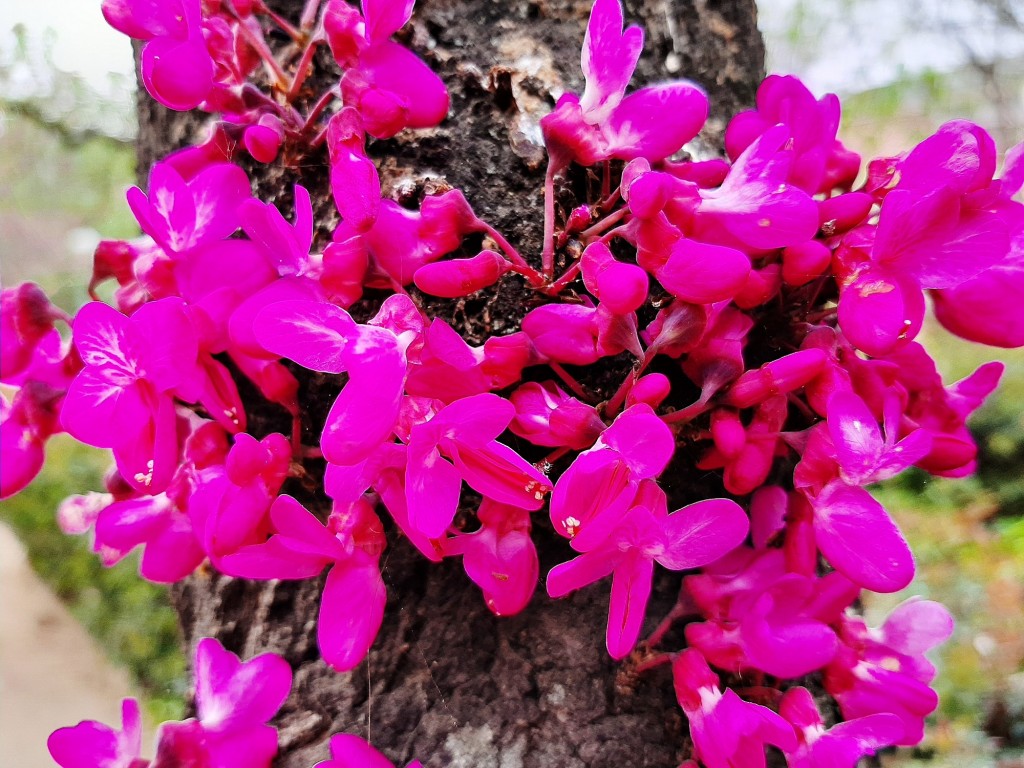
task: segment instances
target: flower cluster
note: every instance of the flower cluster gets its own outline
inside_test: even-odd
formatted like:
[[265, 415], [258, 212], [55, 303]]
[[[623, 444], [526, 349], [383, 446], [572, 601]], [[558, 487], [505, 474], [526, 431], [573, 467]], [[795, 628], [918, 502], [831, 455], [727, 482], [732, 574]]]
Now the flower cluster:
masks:
[[[768, 77], [753, 110], [734, 117], [726, 132], [727, 159], [678, 159], [706, 121], [709, 103], [699, 86], [679, 81], [625, 93], [644, 40], [640, 28], [625, 28], [619, 0], [596, 0], [583, 48], [584, 94], [566, 94], [540, 123], [549, 152], [543, 253], [524, 257], [455, 190], [424, 196], [413, 210], [385, 197], [365, 142], [444, 120], [449, 101], [439, 78], [391, 37], [411, 16], [412, 1], [364, 0], [362, 14], [341, 0], [309, 3], [298, 28], [273, 15], [259, 0], [104, 0], [112, 25], [142, 41], [143, 80], [153, 97], [176, 110], [199, 106], [221, 116], [208, 140], [154, 164], [147, 187], [127, 194], [144, 237], [99, 246], [92, 287], [114, 280], [114, 305], [90, 302], [69, 321], [32, 285], [3, 291], [2, 381], [20, 388], [0, 412], [4, 458], [0, 495], [14, 494], [39, 471], [44, 441], [57, 430], [114, 453], [106, 491], [65, 501], [59, 519], [70, 533], [92, 530], [96, 550], [107, 564], [142, 546], [142, 576], [176, 582], [207, 561], [224, 574], [251, 579], [308, 579], [327, 571], [317, 632], [324, 661], [343, 671], [361, 663], [380, 628], [387, 598], [378, 564], [391, 532], [399, 532], [430, 561], [458, 556], [494, 614], [516, 614], [532, 599], [540, 576], [535, 537], [563, 536], [567, 558], [546, 575], [547, 594], [556, 598], [612, 575], [606, 645], [611, 656], [671, 665], [679, 704], [689, 719], [694, 760], [707, 767], [764, 765], [764, 744], [781, 748], [792, 765], [851, 765], [880, 746], [917, 743], [936, 703], [925, 653], [952, 631], [946, 609], [926, 601], [905, 603], [879, 630], [868, 629], [850, 610], [863, 589], [895, 593], [914, 578], [914, 559], [897, 525], [865, 487], [913, 467], [953, 478], [973, 471], [976, 449], [964, 422], [998, 383], [1002, 366], [991, 363], [950, 387], [917, 341], [929, 291], [940, 323], [965, 338], [1006, 347], [1023, 344], [1024, 208], [1012, 199], [1024, 180], [1021, 149], [1010, 151], [999, 179], [993, 141], [973, 123], [951, 122], [907, 154], [873, 161], [858, 188], [859, 158], [838, 142], [839, 101], [815, 98], [795, 77]], [[291, 219], [256, 197], [233, 155], [243, 146], [257, 161], [271, 162], [283, 146], [312, 153], [323, 145], [340, 222], [329, 243], [317, 242], [309, 193], [296, 185]], [[512, 280], [532, 299], [520, 326], [475, 346], [426, 308]], [[227, 722], [258, 730], [277, 706], [238, 718], [200, 678], [199, 720], [165, 729], [167, 749], [216, 749]], [[127, 705], [124, 733], [91, 726], [57, 732], [54, 749], [74, 743], [137, 758], [137, 710]], [[677, 607], [644, 637], [655, 565], [685, 574]], [[318, 47], [328, 46], [343, 75], [302, 114], [303, 85]], [[600, 193], [567, 212], [555, 207], [557, 185], [587, 167], [602, 181]], [[808, 692], [788, 681], [818, 672], [846, 721], [827, 730]], [[771, 708], [742, 699], [727, 683], [747, 675], [780, 692]], [[387, 763], [341, 735], [328, 766]], [[334, 401], [316, 423], [301, 395], [314, 379]], [[279, 413], [278, 431], [247, 431], [253, 406]], [[264, 34], [276, 24], [293, 42], [272, 52]], [[663, 647], [670, 628], [682, 624], [686, 648]], [[71, 321], [73, 344], [62, 341], [56, 322]], [[243, 401], [241, 385], [266, 402]], [[467, 256], [469, 236], [484, 249]]]

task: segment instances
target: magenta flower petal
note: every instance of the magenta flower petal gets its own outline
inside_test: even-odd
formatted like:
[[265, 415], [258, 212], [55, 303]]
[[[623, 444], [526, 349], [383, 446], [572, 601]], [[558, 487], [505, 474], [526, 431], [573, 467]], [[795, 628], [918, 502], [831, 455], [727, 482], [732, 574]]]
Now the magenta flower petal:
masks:
[[512, 267], [506, 258], [493, 251], [485, 250], [468, 259], [455, 259], [427, 264], [419, 268], [414, 275], [414, 282], [419, 289], [429, 294], [445, 298], [455, 298], [465, 296], [494, 284]]
[[346, 465], [356, 464], [364, 460], [379, 446], [391, 437], [398, 417], [407, 368], [405, 357], [393, 332], [372, 326], [358, 326], [358, 331], [343, 355], [351, 378], [337, 398], [327, 418], [321, 440], [321, 447], [328, 462]]
[[660, 537], [663, 549], [654, 556], [660, 564], [671, 570], [683, 570], [704, 566], [719, 559], [743, 543], [749, 529], [749, 518], [739, 505], [728, 499], [710, 499], [697, 502], [675, 511], [664, 520]]
[[54, 761], [62, 768], [134, 768], [141, 752], [141, 717], [138, 702], [132, 698], [125, 698], [122, 703], [122, 731], [117, 731], [97, 721], [84, 721], [73, 727], [60, 728], [52, 733], [47, 740], [47, 747]]
[[667, 261], [655, 271], [655, 276], [669, 292], [683, 301], [698, 304], [707, 304], [733, 298], [744, 285], [750, 272], [750, 260], [743, 252], [730, 247], [709, 244], [681, 238], [671, 246]]
[[152, 97], [171, 109], [185, 111], [197, 107], [208, 95], [213, 85], [214, 63], [200, 37], [181, 41], [170, 38], [159, 38], [147, 43], [143, 50], [141, 71], [144, 85]]
[[409, 444], [409, 457], [406, 479], [409, 521], [411, 526], [429, 538], [440, 538], [454, 519], [461, 493], [462, 478], [457, 469], [440, 455], [437, 449], [426, 440], [420, 441], [414, 437]]
[[372, 42], [377, 42], [388, 39], [406, 24], [412, 15], [415, 0], [362, 0], [362, 10], [366, 25], [366, 38]]
[[582, 48], [581, 67], [587, 84], [579, 103], [588, 123], [595, 124], [603, 123], [620, 102], [634, 70], [643, 47], [644, 33], [640, 27], [632, 26], [623, 31], [623, 14], [619, 0], [597, 0], [593, 5]]
[[934, 601], [911, 599], [896, 607], [887, 618], [881, 629], [883, 643], [908, 655], [921, 655], [948, 639], [952, 634], [954, 627], [954, 621], [948, 610], [941, 604]]
[[[676, 152], [697, 135], [707, 119], [709, 107], [706, 95], [698, 86], [688, 81], [679, 80], [672, 82], [648, 87], [634, 92], [623, 99], [609, 117], [604, 132], [611, 155], [620, 159], [629, 160], [641, 157], [653, 162], [663, 159]], [[666, 114], [674, 115], [672, 120], [664, 120]]]
[[638, 404], [631, 407], [618, 416], [613, 424], [601, 434], [598, 445], [605, 446], [619, 453], [638, 477], [645, 479], [657, 476], [665, 469], [675, 450], [675, 438], [670, 428], [645, 404]]
[[[367, 132], [379, 138], [388, 138], [404, 127], [423, 128], [436, 126], [446, 117], [449, 104], [448, 92], [442, 80], [420, 59], [406, 48], [387, 39], [369, 48], [361, 55], [359, 64], [360, 72], [368, 81], [367, 91], [370, 95], [381, 94], [401, 105], [402, 119], [398, 122], [376, 119], [366, 109], [366, 94], [364, 93], [360, 110], [365, 122]], [[343, 81], [343, 91], [347, 84]]]
[[356, 323], [345, 310], [330, 303], [298, 300], [282, 300], [270, 304], [257, 314], [252, 328], [260, 344], [269, 351], [292, 360], [311, 370], [332, 373], [339, 373], [347, 370], [347, 362], [344, 356], [344, 350], [356, 334]]
[[508, 446], [493, 441], [486, 445], [461, 451], [456, 443], [450, 450], [453, 463], [463, 478], [474, 490], [495, 501], [528, 510], [535, 510], [541, 508], [545, 496], [551, 489], [551, 484], [543, 474]]
[[386, 599], [386, 590], [376, 563], [365, 564], [338, 564], [329, 572], [322, 596], [318, 624], [318, 641], [325, 662], [339, 671], [350, 671], [364, 659], [382, 623]]
[[330, 738], [330, 748], [332, 760], [318, 763], [313, 768], [395, 768], [394, 764], [363, 739], [351, 734], [336, 734]]
[[915, 573], [913, 556], [903, 536], [884, 508], [865, 490], [836, 481], [826, 486], [814, 501], [814, 527], [817, 543], [823, 555], [833, 567], [852, 581], [867, 589], [883, 593], [895, 592], [909, 584]]
[[617, 660], [624, 658], [635, 646], [640, 634], [645, 616], [647, 602], [650, 595], [653, 577], [653, 562], [639, 553], [633, 552], [620, 561], [615, 571], [612, 583], [609, 614], [606, 637], [607, 648], [611, 657]]
[[563, 597], [571, 592], [600, 580], [613, 573], [618, 564], [620, 558], [605, 551], [595, 551], [582, 554], [572, 560], [555, 566], [548, 574], [546, 581], [548, 595], [553, 598]]
[[281, 657], [267, 653], [244, 662], [212, 638], [204, 638], [197, 645], [195, 659], [196, 709], [204, 729], [215, 732], [225, 732], [264, 724], [275, 715], [288, 696], [292, 683], [291, 667]]

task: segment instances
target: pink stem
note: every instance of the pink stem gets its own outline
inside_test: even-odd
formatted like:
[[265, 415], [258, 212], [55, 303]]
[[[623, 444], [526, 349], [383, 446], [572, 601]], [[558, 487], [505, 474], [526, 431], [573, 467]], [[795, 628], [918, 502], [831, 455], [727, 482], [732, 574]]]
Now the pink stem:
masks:
[[608, 198], [611, 192], [610, 185], [610, 178], [611, 174], [610, 161], [606, 159], [603, 164], [602, 185], [602, 198]]
[[304, 30], [311, 29], [316, 22], [317, 17], [322, 0], [306, 0], [300, 19], [300, 28]]
[[549, 361], [548, 365], [552, 370], [565, 384], [573, 394], [585, 401], [589, 401], [590, 398], [583, 388], [560, 364]]
[[549, 280], [553, 278], [554, 272], [554, 217], [555, 213], [554, 186], [555, 167], [553, 159], [549, 160], [545, 177], [544, 194], [545, 198], [544, 217], [544, 235], [542, 257], [542, 271]]
[[[238, 28], [242, 35], [258, 54], [275, 79], [275, 86], [280, 90], [286, 90], [285, 85], [289, 82], [289, 78], [270, 50], [262, 34], [257, 35], [243, 20], [239, 19]], [[233, 7], [228, 2], [225, 6], [234, 11]], [[234, 16], [238, 18], [236, 11]]]
[[624, 207], [600, 220], [587, 229], [582, 231], [579, 236], [583, 240], [596, 236], [609, 227], [617, 223], [630, 213], [628, 208]]
[[260, 3], [258, 11], [268, 16], [296, 43], [301, 44], [305, 42], [307, 35], [303, 32], [295, 27], [286, 20], [263, 3]]
[[574, 280], [580, 271], [581, 265], [579, 261], [572, 264], [556, 281], [548, 286], [544, 292], [549, 295], [556, 295], [570, 283]]
[[331, 102], [339, 96], [333, 88], [322, 95], [318, 101], [313, 106], [308, 114], [305, 118], [305, 124], [303, 128], [304, 132], [308, 130]]
[[307, 45], [298, 63], [292, 83], [287, 95], [287, 100], [289, 103], [293, 101], [297, 98], [299, 92], [309, 73], [313, 57], [322, 40], [318, 38], [313, 38]]
[[647, 639], [647, 645], [651, 648], [657, 647], [674, 624], [679, 620], [698, 612], [691, 597], [685, 590], [681, 590], [675, 604], [665, 617], [658, 625]]
[[658, 667], [672, 662], [673, 658], [673, 654], [665, 653], [661, 653], [655, 655], [636, 665], [633, 670], [637, 673], [642, 673]]
[[639, 371], [633, 371], [628, 375], [610, 400], [606, 403], [603, 414], [607, 417], [611, 417], [617, 414], [619, 409], [635, 384], [639, 374]]

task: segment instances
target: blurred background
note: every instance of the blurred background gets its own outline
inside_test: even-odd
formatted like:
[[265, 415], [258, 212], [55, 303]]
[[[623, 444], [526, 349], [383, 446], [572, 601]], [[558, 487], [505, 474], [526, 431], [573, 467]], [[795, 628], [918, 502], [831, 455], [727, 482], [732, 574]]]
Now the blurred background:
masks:
[[[866, 606], [869, 622], [877, 625], [892, 606], [914, 593], [944, 602], [957, 618], [957, 632], [936, 656], [941, 706], [921, 748], [884, 756], [884, 764], [945, 767], [1024, 768], [1024, 354], [976, 347], [929, 326], [923, 339], [950, 383], [991, 358], [1009, 364], [1000, 391], [972, 423], [981, 451], [980, 472], [970, 480], [949, 482], [911, 473], [875, 490], [911, 542], [919, 562], [918, 577], [904, 593], [872, 598]], [[151, 722], [180, 717], [187, 685], [172, 612], [163, 589], [137, 579], [133, 557], [111, 569], [101, 568], [86, 539], [63, 536], [56, 527], [53, 511], [64, 496], [100, 488], [107, 457], [59, 437], [50, 442], [44, 473], [21, 495], [0, 504], [0, 748], [0, 755], [18, 755], [16, 768], [50, 765], [44, 739], [52, 729], [88, 718], [118, 723], [120, 696], [141, 695]], [[83, 304], [93, 249], [100, 238], [133, 238], [138, 230], [124, 200], [124, 190], [133, 183], [134, 78], [129, 40], [105, 26], [96, 1], [49, 0], [45, 3], [8, 3], [0, 27], [0, 278], [5, 286], [35, 280], [68, 312]], [[815, 93], [838, 92], [844, 103], [843, 142], [868, 157], [905, 151], [951, 117], [967, 117], [987, 127], [1003, 151], [1024, 139], [1024, 0], [760, 0], [761, 25], [769, 50], [769, 72], [798, 74]]]

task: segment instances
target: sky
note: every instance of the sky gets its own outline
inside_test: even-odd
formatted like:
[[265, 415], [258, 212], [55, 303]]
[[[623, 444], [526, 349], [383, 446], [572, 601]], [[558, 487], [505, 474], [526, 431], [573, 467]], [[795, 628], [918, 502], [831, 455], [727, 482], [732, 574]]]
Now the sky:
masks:
[[[976, 4], [970, 0], [921, 0], [897, 2], [879, 0], [759, 0], [760, 22], [770, 44], [770, 69], [800, 75], [815, 92], [835, 91], [843, 95], [886, 84], [901, 74], [919, 72], [928, 68], [947, 71], [965, 61], [965, 49], [935, 34], [906, 34], [914, 27], [913, 10], [940, 3], [948, 21], [962, 30], [964, 39], [980, 54], [1024, 55], [1024, 35], [995, 35], [978, 22]], [[129, 100], [126, 85], [133, 82], [131, 50], [129, 40], [106, 25], [99, 10], [100, 0], [6, 0], [0, 30], [0, 56], [13, 45], [12, 27], [23, 23], [31, 40], [38, 42], [52, 29], [54, 62], [59, 69], [83, 75], [99, 93]], [[107, 72], [119, 72], [125, 79], [113, 87]], [[791, 42], [793, 28], [800, 29], [797, 46]]]

